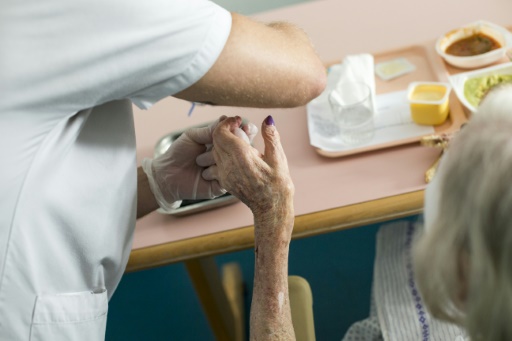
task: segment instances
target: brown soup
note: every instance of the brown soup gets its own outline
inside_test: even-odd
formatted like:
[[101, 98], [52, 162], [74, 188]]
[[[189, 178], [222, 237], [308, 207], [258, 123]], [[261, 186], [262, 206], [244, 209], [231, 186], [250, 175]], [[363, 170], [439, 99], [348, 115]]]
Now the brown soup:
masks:
[[472, 56], [481, 54], [497, 49], [501, 47], [499, 43], [495, 40], [489, 36], [482, 33], [478, 33], [471, 36], [454, 42], [446, 49], [446, 53], [451, 55], [458, 56]]

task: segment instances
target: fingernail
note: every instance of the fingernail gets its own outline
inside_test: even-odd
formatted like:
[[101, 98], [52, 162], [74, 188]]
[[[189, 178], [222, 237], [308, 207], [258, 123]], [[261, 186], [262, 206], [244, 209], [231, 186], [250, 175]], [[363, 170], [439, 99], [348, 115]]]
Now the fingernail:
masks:
[[275, 123], [273, 118], [270, 114], [265, 120], [266, 125], [271, 125], [275, 126]]

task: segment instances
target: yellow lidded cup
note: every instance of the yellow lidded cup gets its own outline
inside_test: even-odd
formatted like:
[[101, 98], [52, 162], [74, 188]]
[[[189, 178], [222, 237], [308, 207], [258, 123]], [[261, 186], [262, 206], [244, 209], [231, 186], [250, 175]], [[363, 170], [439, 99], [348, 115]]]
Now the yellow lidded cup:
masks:
[[449, 110], [449, 95], [452, 87], [447, 83], [433, 82], [414, 82], [409, 85], [408, 92], [408, 98], [410, 105], [411, 116], [414, 122], [421, 125], [438, 125], [444, 123], [448, 116]]

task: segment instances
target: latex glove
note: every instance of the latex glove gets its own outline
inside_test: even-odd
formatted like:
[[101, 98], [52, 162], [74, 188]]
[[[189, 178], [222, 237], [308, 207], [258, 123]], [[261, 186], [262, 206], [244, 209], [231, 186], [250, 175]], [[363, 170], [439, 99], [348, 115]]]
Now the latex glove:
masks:
[[205, 180], [201, 175], [204, 168], [196, 163], [196, 158], [205, 152], [208, 148], [213, 143], [212, 134], [218, 123], [227, 117], [223, 116], [206, 127], [194, 128], [186, 130], [171, 146], [164, 154], [154, 159], [144, 159], [142, 162], [142, 167], [148, 178], [150, 186], [156, 200], [161, 208], [167, 211], [179, 207], [182, 199], [212, 199], [227, 192], [225, 191], [216, 180]]
[[[155, 159], [143, 159], [142, 164], [143, 169], [147, 175], [151, 189], [160, 207], [167, 211], [179, 207], [183, 199], [212, 199], [226, 193], [216, 180], [208, 180], [201, 177], [204, 168], [216, 164], [211, 151], [213, 144], [212, 133], [220, 121], [224, 120], [227, 116], [223, 116], [206, 127], [188, 129], [179, 137], [163, 155]], [[245, 141], [250, 144], [258, 131], [254, 124], [248, 123], [240, 127], [237, 135]]]

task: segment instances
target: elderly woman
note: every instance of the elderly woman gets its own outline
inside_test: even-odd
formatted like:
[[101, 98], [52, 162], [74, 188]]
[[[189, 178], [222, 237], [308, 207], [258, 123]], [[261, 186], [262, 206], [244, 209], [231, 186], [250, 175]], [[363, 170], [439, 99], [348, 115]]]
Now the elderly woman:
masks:
[[[512, 340], [512, 252], [512, 115], [512, 86], [498, 88], [488, 95], [478, 112], [452, 142], [449, 150], [443, 158], [438, 173], [426, 192], [425, 209], [425, 231], [418, 239], [414, 249], [414, 268], [418, 285], [426, 305], [433, 316], [459, 325], [467, 329], [471, 340]], [[239, 137], [238, 128], [241, 122], [239, 118], [229, 118], [222, 121], [214, 133], [214, 155], [217, 165], [207, 172], [209, 176], [219, 180], [220, 184], [243, 201], [253, 211], [255, 224], [255, 267], [254, 290], [251, 311], [251, 340], [294, 340], [288, 295], [287, 274], [288, 251], [294, 219], [293, 202], [294, 188], [273, 119], [269, 116], [262, 125], [262, 133], [265, 143], [264, 156]]]
[[452, 142], [447, 153], [442, 161], [437, 175], [427, 189], [425, 200], [425, 233], [419, 239], [415, 248], [415, 269], [418, 285], [426, 304], [433, 316], [464, 326], [473, 340], [512, 340], [512, 326], [510, 320], [512, 310], [512, 86], [504, 86], [491, 92], [483, 102], [477, 113]]

